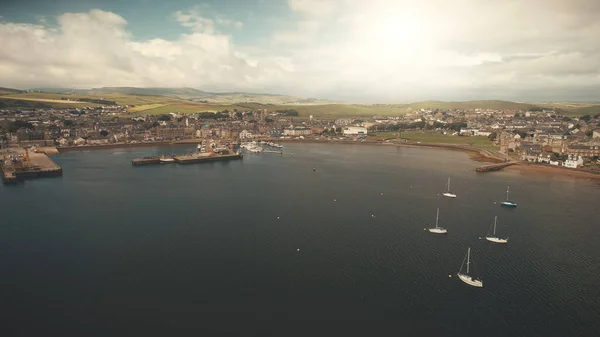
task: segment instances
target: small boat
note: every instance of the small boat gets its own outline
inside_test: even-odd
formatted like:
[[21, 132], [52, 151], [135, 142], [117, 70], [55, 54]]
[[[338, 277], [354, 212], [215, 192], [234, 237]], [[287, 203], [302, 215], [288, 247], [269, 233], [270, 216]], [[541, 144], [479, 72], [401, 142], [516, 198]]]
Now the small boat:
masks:
[[[475, 276], [470, 274], [470, 263], [471, 265], [470, 256], [470, 247], [468, 247], [467, 253], [459, 271], [457, 275], [461, 281], [465, 283], [474, 287], [483, 287], [483, 282], [479, 278]], [[463, 272], [463, 268], [465, 265], [465, 259], [466, 261], [466, 272]]]
[[263, 148], [259, 146], [251, 146], [247, 147], [247, 150], [252, 153], [259, 153], [263, 151]]
[[509, 200], [509, 185], [507, 188], [506, 196], [506, 200], [502, 202], [501, 201], [501, 206], [510, 207], [517, 207], [517, 203], [514, 202]]
[[173, 158], [165, 157], [161, 157], [160, 159], [160, 163], [171, 163], [175, 161], [175, 159]]
[[508, 242], [508, 238], [504, 239], [500, 238], [496, 236], [496, 232], [497, 216], [495, 216], [493, 227], [493, 231], [491, 235], [490, 235], [488, 231], [488, 235], [486, 235], [485, 239], [491, 242], [505, 244]]
[[451, 198], [456, 198], [457, 196], [457, 195], [450, 192], [450, 177], [448, 178], [447, 187], [447, 191], [443, 193], [443, 196]]
[[429, 232], [439, 234], [446, 234], [447, 232], [448, 231], [444, 228], [438, 226], [439, 214], [439, 207], [437, 210], [436, 218], [436, 222], [435, 227], [427, 229]]

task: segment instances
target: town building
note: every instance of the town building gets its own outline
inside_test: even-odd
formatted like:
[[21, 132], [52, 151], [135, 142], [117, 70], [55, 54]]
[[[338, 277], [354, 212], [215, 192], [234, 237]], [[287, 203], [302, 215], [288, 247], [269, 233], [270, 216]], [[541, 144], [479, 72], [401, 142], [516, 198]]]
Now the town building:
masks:
[[284, 129], [284, 135], [289, 136], [304, 136], [309, 135], [312, 133], [312, 129], [305, 127], [295, 127], [291, 126], [289, 127]]
[[343, 134], [346, 135], [366, 135], [367, 133], [367, 128], [365, 127], [359, 127], [352, 126], [348, 127], [344, 127], [343, 130]]

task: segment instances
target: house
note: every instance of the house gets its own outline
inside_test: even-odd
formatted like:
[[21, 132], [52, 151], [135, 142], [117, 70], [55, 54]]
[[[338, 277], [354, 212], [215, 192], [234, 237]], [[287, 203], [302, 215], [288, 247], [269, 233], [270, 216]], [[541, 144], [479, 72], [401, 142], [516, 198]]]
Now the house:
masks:
[[566, 153], [570, 155], [574, 155], [586, 157], [600, 156], [600, 146], [596, 145], [572, 145], [568, 147], [567, 148]]
[[568, 168], [576, 168], [580, 167], [583, 163], [583, 160], [581, 156], [571, 155], [569, 155], [568, 159], [564, 162], [564, 166]]
[[289, 127], [284, 129], [284, 133], [283, 134], [287, 136], [300, 136], [309, 135], [312, 133], [312, 129], [305, 127], [295, 127], [291, 126]]
[[67, 139], [65, 138], [59, 138], [57, 141], [57, 142], [59, 145], [60, 146], [68, 146], [69, 143]]
[[109, 138], [107, 138], [100, 136], [95, 136], [97, 137], [92, 137], [87, 140], [87, 143], [91, 145], [95, 145], [108, 144], [109, 142]]
[[600, 138], [600, 128], [593, 130], [592, 137], [592, 138], [597, 139], [595, 138]]
[[352, 123], [354, 121], [351, 119], [338, 119], [335, 121], [335, 125], [339, 126], [342, 125], [347, 125]]
[[247, 130], [244, 130], [239, 133], [239, 138], [242, 140], [246, 140], [255, 138], [254, 137], [254, 136], [251, 132]]
[[527, 161], [534, 162], [538, 162], [539, 159], [542, 154], [542, 146], [538, 144], [528, 143], [523, 143], [522, 146], [522, 152], [521, 159]]
[[75, 139], [73, 143], [76, 147], [77, 146], [85, 145], [86, 141], [85, 139], [80, 137], [80, 138]]

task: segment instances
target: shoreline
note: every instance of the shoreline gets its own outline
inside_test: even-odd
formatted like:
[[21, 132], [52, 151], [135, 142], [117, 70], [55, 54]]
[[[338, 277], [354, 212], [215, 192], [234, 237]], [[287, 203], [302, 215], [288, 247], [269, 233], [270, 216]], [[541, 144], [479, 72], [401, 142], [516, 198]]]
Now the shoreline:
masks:
[[532, 163], [522, 162], [518, 162], [517, 164], [506, 168], [505, 169], [509, 171], [519, 172], [525, 174], [552, 176], [585, 179], [600, 184], [600, 172], [595, 172], [578, 169], [567, 168], [563, 167]]
[[[387, 143], [380, 141], [356, 141], [346, 140], [340, 141], [309, 139], [300, 140], [284, 139], [268, 139], [268, 141], [276, 141], [282, 143], [310, 143], [352, 145], [381, 146], [388, 146], [438, 149], [463, 152], [467, 154], [471, 160], [484, 163], [502, 163], [507, 160], [515, 164], [502, 169], [504, 170], [533, 174], [576, 178], [592, 180], [600, 184], [600, 172], [594, 172], [576, 169], [525, 162], [512, 159], [496, 151], [478, 148], [467, 145], [438, 143], [418, 143], [414, 142], [392, 143], [394, 142]], [[136, 143], [120, 143], [96, 145], [75, 146], [67, 147], [57, 147], [58, 152], [62, 153], [78, 151], [100, 150], [124, 148], [145, 147], [173, 145], [187, 145], [200, 143], [201, 139], [187, 139], [178, 141], [163, 141]]]
[[80, 151], [111, 149], [125, 148], [144, 147], [160, 146], [169, 145], [175, 145], [196, 144], [200, 142], [192, 142], [188, 140], [187, 142], [183, 142], [179, 143], [179, 141], [174, 142], [172, 141], [143, 142], [144, 143], [118, 143], [95, 145], [74, 146], [64, 147], [56, 147], [59, 153]]
[[[501, 163], [506, 158], [502, 158], [499, 153], [495, 154], [487, 150], [464, 145], [437, 143], [416, 143], [412, 142], [400, 143], [385, 143], [381, 141], [353, 141], [349, 140], [339, 141], [308, 139], [303, 140], [281, 139], [266, 139], [269, 141], [275, 141], [283, 143], [314, 143], [329, 144], [352, 145], [383, 146], [419, 147], [445, 149], [455, 151], [466, 152], [472, 160], [479, 162]], [[167, 145], [181, 145], [198, 144], [202, 141], [199, 139], [188, 139], [177, 141], [164, 141], [133, 143], [118, 143], [95, 145], [74, 146], [64, 147], [56, 147], [59, 153], [63, 153], [77, 151], [102, 150], [107, 149], [142, 147], [162, 146]]]

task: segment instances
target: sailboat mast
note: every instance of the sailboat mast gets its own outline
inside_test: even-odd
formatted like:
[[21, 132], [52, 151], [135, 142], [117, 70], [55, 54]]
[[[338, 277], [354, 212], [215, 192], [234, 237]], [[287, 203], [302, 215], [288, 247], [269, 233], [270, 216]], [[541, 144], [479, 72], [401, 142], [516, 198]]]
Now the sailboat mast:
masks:
[[493, 231], [493, 235], [495, 235], [496, 229], [497, 216], [495, 216], [494, 226]]
[[469, 274], [469, 270], [470, 258], [470, 247], [468, 247], [467, 260], [467, 274]]
[[450, 176], [448, 179], [448, 185], [447, 183], [448, 187], [448, 192], [450, 192]]
[[437, 208], [436, 221], [436, 228], [438, 228], [439, 211], [439, 208]]
[[509, 185], [507, 188], [507, 194], [506, 199], [508, 202], [509, 198]]

